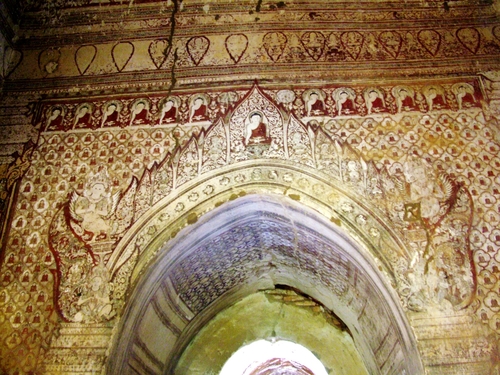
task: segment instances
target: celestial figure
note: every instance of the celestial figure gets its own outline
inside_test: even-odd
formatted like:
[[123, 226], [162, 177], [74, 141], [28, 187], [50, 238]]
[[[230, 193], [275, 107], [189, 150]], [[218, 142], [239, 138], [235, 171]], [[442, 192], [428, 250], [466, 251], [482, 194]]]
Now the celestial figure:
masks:
[[210, 140], [210, 146], [208, 149], [208, 153], [210, 156], [215, 158], [219, 156], [221, 149], [222, 151], [224, 146], [225, 147], [224, 143], [225, 139], [223, 137], [219, 136], [213, 136]]
[[359, 165], [356, 161], [352, 160], [351, 160], [347, 162], [346, 167], [346, 176], [345, 176], [348, 181], [354, 183], [359, 182], [361, 179], [360, 169]]
[[200, 121], [206, 121], [208, 120], [207, 111], [207, 107], [206, 102], [204, 97], [198, 96], [192, 100], [191, 105], [189, 116], [189, 122]]
[[105, 108], [106, 108], [102, 117], [101, 127], [106, 126], [115, 126], [119, 125], [119, 120], [118, 120], [121, 107], [118, 102], [113, 101], [108, 103], [107, 104]]
[[302, 136], [300, 132], [296, 132], [292, 134], [291, 145], [293, 148], [295, 155], [301, 155], [306, 154], [308, 150], [306, 146]]
[[101, 237], [107, 237], [113, 229], [111, 217], [115, 210], [120, 197], [120, 191], [112, 195], [110, 179], [106, 169], [104, 169], [90, 178], [86, 185], [82, 197], [76, 191], [71, 195], [70, 210], [70, 216], [76, 223], [72, 223], [72, 227], [79, 235], [83, 234], [82, 230], [92, 235], [102, 235]]
[[177, 119], [177, 108], [178, 106], [176, 102], [173, 98], [170, 98], [164, 102], [161, 108], [161, 112], [159, 121], [159, 125], [162, 125], [164, 121], [168, 124], [169, 123], [175, 123]]
[[129, 125], [137, 125], [146, 124], [148, 121], [149, 107], [148, 103], [144, 100], [139, 100], [134, 103], [132, 107], [130, 120]]
[[311, 57], [317, 62], [323, 52], [325, 42], [325, 38], [323, 34], [319, 32], [307, 32], [302, 35], [301, 40], [302, 44], [306, 51], [309, 55]]
[[420, 204], [420, 214], [423, 219], [431, 221], [439, 214], [441, 206], [440, 205], [440, 201], [446, 200], [448, 198], [440, 185], [436, 180], [435, 176], [421, 160], [417, 159], [411, 159], [404, 164], [403, 169], [405, 179], [407, 184], [409, 184], [409, 194], [410, 202]]
[[316, 91], [311, 91], [307, 97], [306, 100], [306, 105], [307, 117], [314, 116], [318, 116], [325, 115], [325, 105], [323, 95], [322, 95]]
[[74, 121], [74, 128], [84, 128], [90, 125], [92, 113], [92, 109], [90, 104], [86, 103], [84, 103], [77, 109]]
[[370, 88], [365, 90], [363, 94], [365, 102], [367, 109], [367, 114], [371, 114], [373, 112], [382, 112], [385, 108], [385, 102], [384, 97], [382, 93], [379, 89], [375, 88]]
[[262, 41], [265, 51], [266, 49], [267, 54], [271, 59], [274, 62], [278, 61], [282, 55], [284, 51], [285, 47], [287, 43], [287, 37], [281, 32], [270, 32], [265, 35]]
[[249, 116], [245, 122], [245, 132], [244, 143], [245, 145], [254, 144], [260, 144], [262, 143], [267, 144], [271, 143], [271, 139], [269, 135], [269, 128], [265, 122], [263, 114], [260, 112], [254, 111], [256, 112], [251, 112]]
[[50, 114], [47, 119], [46, 128], [48, 130], [65, 130], [63, 124], [64, 117], [64, 113], [62, 108], [58, 106], [56, 106], [51, 108]]
[[309, 47], [322, 47], [323, 45], [323, 39], [324, 39], [323, 35], [319, 34], [315, 32], [310, 32], [308, 36], [307, 45]]
[[115, 315], [110, 298], [110, 290], [108, 285], [109, 279], [109, 272], [103, 264], [101, 263], [93, 269], [90, 282], [85, 285], [83, 292], [77, 302], [77, 304], [81, 310], [75, 314], [74, 319], [76, 322], [105, 320], [109, 319]]

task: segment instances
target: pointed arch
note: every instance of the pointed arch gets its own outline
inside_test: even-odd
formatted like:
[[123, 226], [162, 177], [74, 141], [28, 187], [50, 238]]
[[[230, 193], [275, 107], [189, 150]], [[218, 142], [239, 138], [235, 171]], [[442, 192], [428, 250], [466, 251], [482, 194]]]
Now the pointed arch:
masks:
[[[268, 194], [251, 194], [228, 202], [199, 217], [198, 221], [184, 228], [172, 239], [164, 244], [150, 266], [137, 272], [135, 288], [127, 303], [108, 366], [108, 373], [129, 374], [138, 366], [146, 366], [151, 372], [160, 374], [170, 370], [184, 348], [205, 323], [215, 316], [222, 306], [228, 306], [243, 296], [261, 289], [272, 289], [277, 284], [289, 285], [311, 296], [333, 311], [347, 324], [370, 372], [376, 374], [422, 374], [423, 369], [414, 337], [396, 293], [365, 246], [319, 213], [292, 199]], [[158, 350], [157, 340], [162, 340], [162, 351]], [[158, 246], [158, 241], [153, 241], [149, 246]]]

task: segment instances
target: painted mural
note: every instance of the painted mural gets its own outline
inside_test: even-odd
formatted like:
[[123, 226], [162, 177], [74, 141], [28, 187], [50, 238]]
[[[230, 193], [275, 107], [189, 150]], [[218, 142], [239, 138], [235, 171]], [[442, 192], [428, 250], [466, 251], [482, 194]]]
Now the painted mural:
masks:
[[[294, 199], [312, 197], [328, 208], [332, 221], [366, 244], [418, 333], [425, 367], [438, 370], [452, 360], [455, 373], [500, 373], [500, 176], [500, 74], [500, 25], [497, 3], [425, 1], [402, 5], [394, 1], [357, 3], [339, 2], [185, 1], [53, 1], [20, 1], [8, 21], [23, 20], [16, 39], [2, 35], [0, 46], [0, 222], [3, 232], [0, 277], [0, 372], [12, 375], [30, 374], [97, 373], [103, 369], [114, 326], [119, 320], [134, 281], [155, 255], [150, 248], [162, 230], [171, 230], [171, 238], [183, 227], [197, 221], [193, 206], [209, 201], [215, 205], [217, 194], [234, 188], [234, 200], [251, 185], [254, 193], [279, 194]], [[211, 290], [186, 289], [176, 291], [185, 305], [198, 313], [234, 285], [230, 278], [222, 278]], [[474, 335], [454, 336], [453, 328], [426, 329], [430, 317], [470, 328]], [[190, 271], [188, 261], [172, 280], [187, 286], [209, 269]]]
[[[38, 119], [43, 131], [32, 157], [32, 164], [21, 184], [2, 276], [3, 331], [10, 331], [3, 353], [12, 353], [14, 359], [30, 352], [21, 365], [26, 372], [35, 367], [37, 354], [45, 352], [59, 320], [78, 323], [101, 323], [111, 321], [120, 314], [134, 260], [141, 254], [113, 253], [117, 244], [134, 222], [158, 202], [200, 176], [212, 173], [223, 167], [248, 161], [271, 160], [291, 161], [336, 181], [372, 207], [378, 207], [376, 214], [396, 229], [408, 250], [404, 256], [392, 256], [388, 264], [402, 302], [408, 310], [421, 311], [431, 306], [454, 310], [472, 305], [477, 314], [495, 330], [496, 302], [495, 261], [498, 182], [498, 146], [483, 114], [484, 99], [476, 81], [443, 82], [439, 85], [418, 82], [388, 87], [329, 87], [278, 89], [258, 87], [223, 92], [179, 93], [170, 96], [126, 97], [79, 102], [49, 102], [42, 105]], [[360, 214], [354, 219], [372, 237], [378, 229], [363, 226], [367, 218]], [[207, 186], [203, 193], [210, 195], [214, 189]], [[352, 209], [347, 203], [343, 208], [346, 214]], [[186, 301], [189, 305], [189, 291], [185, 291]], [[207, 294], [207, 304], [215, 297]], [[257, 168], [252, 176], [259, 179]], [[174, 215], [182, 213], [180, 205]]]

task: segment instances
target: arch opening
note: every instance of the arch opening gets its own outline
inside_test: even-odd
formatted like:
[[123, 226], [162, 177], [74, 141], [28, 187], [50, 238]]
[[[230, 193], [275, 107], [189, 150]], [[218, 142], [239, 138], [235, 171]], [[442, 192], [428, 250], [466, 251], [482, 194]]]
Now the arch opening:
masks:
[[318, 302], [295, 290], [281, 286], [274, 289], [253, 293], [220, 312], [205, 325], [184, 350], [173, 373], [178, 374], [203, 374], [207, 373], [239, 375], [260, 374], [302, 374], [369, 375], [367, 370], [348, 330], [338, 318]]
[[235, 352], [224, 365], [219, 375], [256, 375], [278, 373], [286, 373], [287, 371], [292, 374], [305, 375], [328, 375], [324, 365], [318, 360], [310, 350], [299, 344], [285, 340], [272, 341], [264, 340], [258, 340], [242, 347]]
[[341, 229], [314, 211], [287, 198], [265, 195], [249, 195], [224, 204], [201, 217], [197, 223], [185, 228], [173, 239], [166, 244], [151, 267], [143, 275], [132, 293], [125, 309], [107, 367], [109, 374], [149, 373], [172, 374], [182, 354], [194, 337], [221, 311], [244, 297], [261, 290], [273, 289], [276, 284], [288, 285], [310, 296], [336, 314], [349, 327], [355, 346], [370, 374], [422, 374], [423, 370], [415, 339], [396, 295], [367, 250]]

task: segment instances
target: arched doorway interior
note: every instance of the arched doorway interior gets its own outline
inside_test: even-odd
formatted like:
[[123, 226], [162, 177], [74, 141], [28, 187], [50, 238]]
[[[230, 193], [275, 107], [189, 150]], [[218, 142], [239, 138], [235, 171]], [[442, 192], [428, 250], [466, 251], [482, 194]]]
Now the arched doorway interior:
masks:
[[201, 217], [198, 222], [185, 228], [172, 240], [167, 242], [152, 266], [144, 274], [132, 293], [122, 318], [107, 368], [109, 374], [130, 374], [141, 373], [172, 374], [183, 352], [195, 336], [221, 311], [247, 296], [260, 290], [274, 289], [276, 285], [287, 285], [314, 299], [333, 312], [347, 325], [356, 347], [369, 373], [376, 374], [422, 374], [423, 370], [415, 339], [395, 293], [377, 267], [367, 250], [353, 240], [341, 229], [314, 211], [287, 198], [265, 195], [249, 195], [224, 204]]
[[328, 373], [324, 366], [313, 353], [303, 346], [290, 341], [282, 340], [275, 341], [265, 340], [258, 340], [242, 347], [234, 353], [224, 365], [219, 375], [226, 375], [243, 374], [241, 375], [271, 374], [273, 371], [283, 373], [289, 372], [293, 374], [304, 375], [327, 375]]

